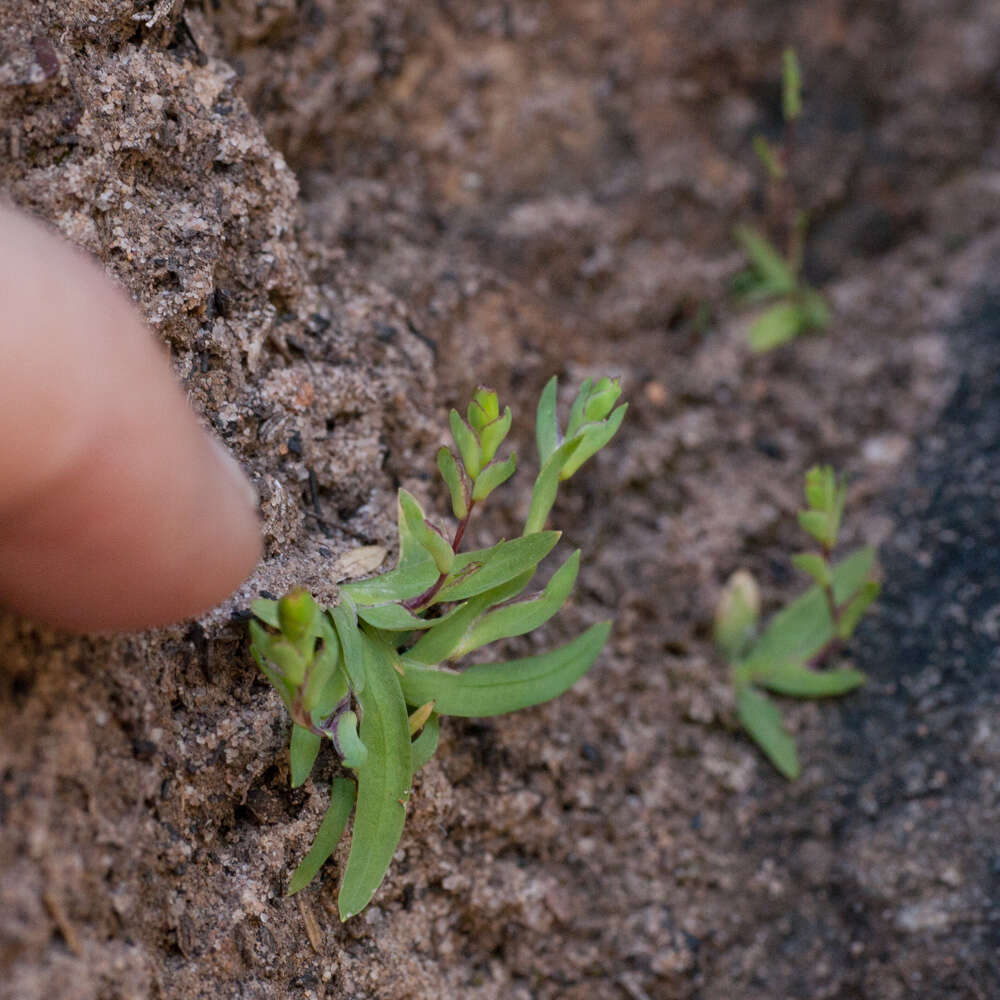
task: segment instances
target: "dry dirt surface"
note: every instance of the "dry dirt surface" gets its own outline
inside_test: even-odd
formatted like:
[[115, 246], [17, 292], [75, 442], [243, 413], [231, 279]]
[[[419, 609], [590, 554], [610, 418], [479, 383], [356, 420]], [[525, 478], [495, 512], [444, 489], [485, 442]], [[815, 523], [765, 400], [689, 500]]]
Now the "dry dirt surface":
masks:
[[[100, 258], [164, 342], [193, 405], [253, 477], [260, 499], [268, 555], [239, 593], [203, 620], [152, 633], [76, 640], [0, 615], [0, 999], [5, 1000], [292, 1000], [604, 1000], [985, 1000], [1000, 997], [1000, 761], [997, 534], [1000, 337], [1000, 9], [994, 0], [801, 0], [551, 0], [0, 0], [0, 191]], [[395, 488], [403, 485], [440, 507], [432, 470], [447, 411], [483, 380], [515, 405], [519, 453], [529, 456], [532, 401], [552, 371], [569, 387], [606, 370], [621, 375], [632, 408], [617, 441], [573, 480], [553, 519], [586, 560], [571, 608], [515, 652], [552, 644], [591, 622], [615, 616], [614, 636], [594, 671], [558, 702], [498, 720], [445, 724], [440, 754], [417, 779], [405, 838], [374, 905], [344, 926], [334, 916], [338, 855], [311, 889], [288, 901], [282, 893], [325, 808], [332, 756], [301, 790], [288, 790], [287, 715], [248, 657], [244, 620], [251, 599], [302, 582], [333, 603], [347, 552], [361, 544], [392, 544]], [[801, 586], [789, 568], [802, 472], [824, 460], [850, 474], [848, 541], [881, 545], [886, 597], [851, 649], [873, 681], [842, 704], [788, 706], [806, 767], [797, 784], [785, 784], [738, 731], [724, 670], [710, 647], [711, 614], [722, 583], [740, 565], [758, 574], [771, 610]], [[780, 129], [779, 53], [796, 45], [808, 85], [792, 175], [813, 223], [806, 268], [836, 309], [831, 330], [754, 359], [726, 288], [741, 264], [731, 227], [759, 215], [763, 192], [750, 137]], [[471, 533], [473, 545], [515, 529], [532, 463]]]

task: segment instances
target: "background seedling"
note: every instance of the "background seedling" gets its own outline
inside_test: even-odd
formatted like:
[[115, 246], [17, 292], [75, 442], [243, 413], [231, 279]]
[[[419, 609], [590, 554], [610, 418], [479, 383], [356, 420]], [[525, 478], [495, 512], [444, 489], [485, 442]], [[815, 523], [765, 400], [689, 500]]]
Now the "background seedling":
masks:
[[553, 376], [540, 397], [535, 430], [541, 464], [522, 536], [478, 551], [458, 552], [474, 510], [515, 472], [516, 457], [496, 458], [513, 422], [509, 406], [501, 413], [496, 392], [480, 387], [464, 417], [452, 410], [451, 428], [459, 458], [444, 446], [436, 458], [457, 524], [451, 533], [429, 520], [415, 497], [401, 489], [398, 498], [399, 559], [396, 568], [380, 576], [342, 585], [337, 606], [324, 609], [302, 588], [277, 600], [255, 600], [250, 628], [252, 655], [283, 700], [292, 718], [290, 765], [292, 787], [302, 784], [311, 772], [324, 739], [332, 742], [343, 764], [355, 777], [334, 779], [329, 807], [312, 847], [291, 878], [289, 894], [306, 886], [333, 852], [354, 810], [351, 845], [339, 892], [338, 909], [343, 921], [363, 910], [383, 880], [402, 832], [413, 775], [436, 753], [441, 715], [480, 717], [502, 714], [550, 700], [566, 690], [593, 665], [609, 634], [610, 623], [599, 623], [552, 652], [503, 663], [480, 663], [458, 671], [451, 664], [496, 640], [528, 633], [550, 619], [567, 601], [579, 569], [579, 551], [572, 553], [540, 592], [522, 597], [540, 563], [558, 543], [559, 532], [543, 530], [560, 486], [613, 437], [624, 417], [627, 405], [616, 405], [621, 392], [617, 379], [586, 380], [572, 405], [564, 433], [556, 416], [557, 381]]
[[783, 55], [782, 80], [782, 109], [784, 132], [781, 143], [775, 147], [762, 135], [754, 135], [753, 147], [767, 175], [769, 216], [772, 228], [783, 232], [785, 249], [783, 253], [762, 230], [749, 226], [736, 227], [735, 235], [748, 259], [750, 267], [735, 278], [734, 289], [746, 304], [771, 303], [753, 320], [748, 333], [748, 340], [752, 350], [762, 352], [775, 348], [810, 330], [827, 328], [832, 318], [825, 297], [805, 283], [802, 277], [805, 238], [808, 222], [806, 214], [797, 207], [797, 199], [789, 174], [794, 150], [796, 122], [802, 111], [801, 74], [795, 50], [787, 48]]
[[846, 489], [830, 467], [814, 467], [805, 475], [806, 508], [799, 513], [799, 525], [815, 540], [818, 549], [793, 556], [792, 562], [815, 581], [815, 585], [773, 617], [763, 634], [757, 635], [760, 606], [759, 590], [753, 577], [743, 569], [732, 576], [725, 587], [716, 612], [715, 643], [729, 663], [740, 723], [780, 772], [790, 779], [797, 777], [800, 769], [795, 742], [784, 726], [779, 710], [765, 692], [804, 698], [830, 697], [845, 694], [864, 683], [865, 675], [848, 665], [823, 670], [816, 669], [836, 656], [880, 591], [872, 573], [876, 554], [869, 546], [857, 549], [835, 564], [829, 559], [840, 532]]

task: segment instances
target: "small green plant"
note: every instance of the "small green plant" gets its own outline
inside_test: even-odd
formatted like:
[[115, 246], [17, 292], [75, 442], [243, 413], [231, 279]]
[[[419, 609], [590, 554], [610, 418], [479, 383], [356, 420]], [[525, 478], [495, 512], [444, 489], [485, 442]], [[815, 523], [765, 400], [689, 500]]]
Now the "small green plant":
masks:
[[745, 570], [736, 571], [727, 583], [717, 608], [714, 634], [717, 647], [729, 663], [740, 723], [778, 770], [790, 780], [798, 776], [800, 770], [795, 741], [785, 728], [779, 711], [766, 692], [806, 699], [844, 695], [865, 682], [865, 674], [847, 665], [825, 670], [814, 669], [835, 657], [879, 592], [879, 584], [872, 576], [876, 553], [869, 546], [856, 549], [834, 565], [830, 557], [840, 532], [846, 489], [830, 467], [813, 467], [805, 476], [806, 509], [799, 512], [799, 525], [815, 540], [818, 549], [793, 556], [792, 563], [815, 581], [813, 586], [772, 618], [767, 628], [757, 636], [761, 600], [755, 579]]
[[762, 135], [754, 135], [753, 145], [767, 175], [769, 208], [775, 228], [785, 230], [785, 253], [761, 231], [749, 226], [736, 227], [735, 235], [749, 261], [749, 268], [737, 276], [733, 286], [736, 292], [746, 304], [770, 303], [751, 324], [748, 334], [750, 348], [757, 353], [773, 349], [810, 330], [827, 328], [832, 318], [825, 298], [802, 280], [805, 238], [808, 222], [806, 214], [797, 208], [789, 173], [794, 148], [795, 124], [802, 110], [801, 75], [797, 57], [793, 49], [786, 49], [783, 55], [782, 85], [783, 141], [776, 148]]
[[608, 637], [610, 623], [595, 624], [571, 642], [547, 653], [504, 663], [480, 663], [459, 671], [449, 665], [489, 643], [530, 632], [551, 618], [567, 601], [579, 570], [579, 550], [569, 556], [541, 592], [519, 600], [538, 566], [558, 542], [561, 533], [544, 529], [559, 487], [612, 438], [625, 416], [626, 404], [616, 406], [621, 390], [617, 379], [586, 380], [571, 408], [565, 433], [560, 433], [556, 412], [557, 383], [554, 376], [544, 389], [537, 408], [536, 437], [541, 462], [522, 536], [478, 551], [458, 552], [474, 510], [515, 472], [515, 457], [496, 458], [513, 420], [509, 406], [501, 413], [496, 392], [480, 387], [463, 418], [453, 409], [450, 425], [459, 457], [443, 446], [436, 457], [458, 526], [450, 535], [429, 520], [414, 496], [402, 489], [398, 496], [399, 559], [395, 570], [341, 586], [339, 604], [324, 609], [302, 588], [276, 600], [259, 599], [252, 604], [251, 650], [262, 671], [279, 692], [293, 720], [290, 753], [291, 785], [300, 786], [311, 772], [323, 740], [331, 740], [345, 768], [355, 775], [334, 778], [329, 807], [311, 848], [291, 878], [289, 894], [306, 886], [333, 852], [354, 810], [353, 836], [337, 899], [342, 921], [364, 909], [383, 880], [401, 836], [413, 776], [437, 751], [440, 716], [484, 717], [507, 713], [552, 699], [565, 691], [591, 667]]

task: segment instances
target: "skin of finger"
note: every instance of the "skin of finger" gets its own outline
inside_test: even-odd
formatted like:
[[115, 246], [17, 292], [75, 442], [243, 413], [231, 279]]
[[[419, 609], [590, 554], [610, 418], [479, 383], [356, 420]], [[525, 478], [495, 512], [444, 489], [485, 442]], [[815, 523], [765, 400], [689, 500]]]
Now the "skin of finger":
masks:
[[88, 259], [26, 217], [0, 205], [0, 505], [0, 603], [42, 621], [77, 630], [130, 629], [169, 623], [202, 611], [224, 598], [252, 569], [260, 553], [259, 525], [249, 484], [223, 462], [187, 404], [164, 355], [122, 292]]

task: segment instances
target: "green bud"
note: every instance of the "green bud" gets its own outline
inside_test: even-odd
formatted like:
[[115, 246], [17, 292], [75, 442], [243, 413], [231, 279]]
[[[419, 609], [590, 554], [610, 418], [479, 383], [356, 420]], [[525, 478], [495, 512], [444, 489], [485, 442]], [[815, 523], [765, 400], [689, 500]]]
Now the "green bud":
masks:
[[319, 610], [310, 593], [304, 587], [297, 587], [278, 601], [278, 618], [281, 630], [284, 636], [295, 644], [308, 636]]
[[615, 403], [621, 394], [620, 379], [616, 378], [602, 377], [591, 390], [584, 405], [584, 417], [587, 422], [597, 422], [605, 419], [611, 411]]
[[717, 645], [730, 660], [739, 657], [753, 634], [760, 614], [761, 602], [759, 588], [754, 577], [747, 570], [738, 570], [730, 578], [722, 592], [715, 614], [714, 637]]
[[477, 432], [481, 432], [483, 428], [497, 419], [500, 413], [498, 396], [495, 391], [481, 385], [474, 395], [468, 409], [468, 421], [471, 427]]

